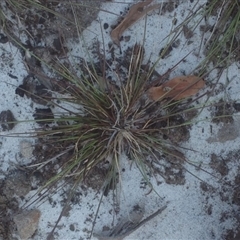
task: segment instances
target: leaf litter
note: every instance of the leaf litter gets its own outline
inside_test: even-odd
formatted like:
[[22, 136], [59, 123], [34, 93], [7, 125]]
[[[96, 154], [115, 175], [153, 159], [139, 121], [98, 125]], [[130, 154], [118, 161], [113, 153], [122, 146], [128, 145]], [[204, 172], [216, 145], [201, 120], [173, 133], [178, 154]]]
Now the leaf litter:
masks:
[[137, 3], [130, 7], [129, 11], [128, 12], [124, 18], [118, 26], [112, 30], [111, 35], [110, 33], [113, 42], [119, 46], [120, 46], [120, 39], [124, 31], [130, 27], [132, 25], [137, 22], [137, 21], [148, 13], [160, 7], [162, 5], [160, 4], [155, 4], [151, 6], [147, 6], [153, 2], [153, 0], [148, 0], [146, 1]]
[[181, 77], [176, 77], [168, 81], [157, 87], [151, 87], [148, 91], [148, 95], [150, 99], [156, 101], [160, 101], [164, 99], [165, 98], [170, 98], [173, 100], [181, 100], [193, 96], [199, 92], [205, 85], [205, 84], [204, 80], [198, 77], [194, 76], [179, 76]]

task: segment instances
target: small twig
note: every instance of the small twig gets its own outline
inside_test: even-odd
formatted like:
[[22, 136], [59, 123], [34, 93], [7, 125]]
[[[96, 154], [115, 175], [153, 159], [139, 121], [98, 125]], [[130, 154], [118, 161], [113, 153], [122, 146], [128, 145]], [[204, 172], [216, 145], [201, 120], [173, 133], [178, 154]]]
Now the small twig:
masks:
[[[163, 212], [167, 207], [167, 205], [166, 205], [161, 208], [146, 218], [138, 223], [134, 224], [131, 221], [130, 223], [134, 225], [128, 230], [128, 231], [118, 235], [112, 236], [100, 236], [96, 234], [93, 235], [98, 238], [100, 240], [121, 240], [126, 237], [128, 236], [142, 226], [155, 217], [159, 214]], [[126, 228], [126, 223], [122, 224], [123, 227], [117, 232], [121, 231], [122, 233], [127, 227]], [[115, 228], [115, 229], [119, 229], [119, 225], [118, 224]], [[112, 231], [115, 232], [115, 230]]]
[[167, 205], [165, 205], [165, 206], [161, 208], [146, 218], [140, 222], [130, 231], [123, 235], [126, 235], [122, 237], [124, 237], [128, 236], [130, 234], [135, 231], [140, 227], [149, 221], [154, 218], [159, 214], [163, 212], [167, 207]]

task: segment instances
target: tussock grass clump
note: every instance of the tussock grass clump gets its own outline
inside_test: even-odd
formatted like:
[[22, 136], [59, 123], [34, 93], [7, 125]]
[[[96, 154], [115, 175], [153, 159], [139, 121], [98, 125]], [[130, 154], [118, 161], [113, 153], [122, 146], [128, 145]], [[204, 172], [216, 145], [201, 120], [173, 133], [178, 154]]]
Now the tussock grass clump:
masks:
[[[39, 130], [38, 137], [42, 145], [48, 146], [54, 152], [48, 156], [54, 157], [37, 164], [40, 168], [50, 163], [55, 165], [57, 160], [59, 165], [58, 171], [56, 175], [48, 181], [45, 187], [53, 184], [63, 178], [68, 177], [74, 178], [76, 182], [80, 182], [89, 177], [93, 171], [100, 171], [104, 172], [104, 180], [101, 185], [106, 195], [110, 188], [114, 188], [118, 182], [122, 164], [120, 160], [123, 153], [126, 154], [130, 160], [136, 165], [144, 177], [147, 181], [147, 169], [151, 166], [150, 155], [153, 162], [159, 162], [159, 155], [168, 155], [176, 157], [173, 164], [178, 165], [185, 161], [183, 156], [177, 149], [177, 142], [172, 135], [172, 131], [175, 126], [179, 128], [190, 123], [176, 121], [180, 114], [184, 112], [183, 108], [178, 108], [179, 102], [163, 99], [157, 102], [150, 101], [148, 97], [147, 90], [152, 85], [151, 81], [153, 73], [153, 69], [145, 69], [142, 65], [144, 51], [143, 47], [139, 45], [134, 45], [129, 62], [121, 72], [113, 71], [111, 81], [106, 76], [106, 62], [103, 60], [103, 70], [101, 75], [97, 72], [95, 67], [91, 65], [85, 64], [85, 74], [79, 77], [68, 74], [68, 83], [64, 90], [69, 96], [61, 99], [57, 98], [63, 103], [73, 104], [72, 110], [64, 108], [57, 104], [66, 113], [54, 119], [56, 124], [51, 128]], [[45, 119], [41, 119], [38, 123], [43, 123]], [[175, 122], [170, 120], [175, 117]], [[127, 70], [124, 74], [124, 69]]]

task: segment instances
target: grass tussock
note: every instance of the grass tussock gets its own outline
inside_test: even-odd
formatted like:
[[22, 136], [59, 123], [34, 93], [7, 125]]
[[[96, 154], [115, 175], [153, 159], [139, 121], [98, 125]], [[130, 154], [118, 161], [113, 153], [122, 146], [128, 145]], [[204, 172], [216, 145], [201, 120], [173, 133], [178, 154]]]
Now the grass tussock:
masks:
[[[62, 107], [55, 103], [58, 107], [64, 111], [64, 115], [59, 114], [54, 120], [55, 124], [51, 127], [41, 129], [37, 131], [37, 135], [42, 145], [46, 146], [50, 146], [54, 154], [58, 153], [58, 157], [53, 157], [50, 152], [49, 159], [37, 164], [38, 168], [42, 168], [49, 164], [58, 163], [59, 167], [55, 176], [46, 183], [45, 187], [53, 185], [63, 178], [70, 178], [77, 182], [81, 182], [87, 179], [94, 172], [100, 171], [104, 172], [104, 178], [101, 186], [106, 194], [109, 189], [114, 189], [120, 178], [122, 162], [120, 161], [123, 154], [127, 155], [132, 164], [135, 164], [145, 179], [150, 185], [147, 175], [148, 170], [151, 166], [150, 155], [153, 162], [159, 162], [159, 154], [173, 156], [176, 158], [173, 163], [177, 165], [183, 163], [184, 157], [177, 149], [177, 144], [172, 135], [173, 129], [190, 124], [190, 122], [180, 122], [176, 121], [171, 123], [170, 119], [178, 116], [188, 109], [186, 105], [178, 109], [179, 101], [174, 101], [162, 98], [157, 102], [150, 100], [146, 91], [152, 86], [151, 78], [152, 80], [153, 69], [144, 69], [142, 62], [144, 54], [144, 48], [139, 45], [135, 45], [131, 52], [130, 59], [125, 69], [126, 73], [114, 71], [111, 81], [105, 76], [107, 63], [103, 61], [103, 75], [99, 74], [94, 66], [85, 64], [84, 71], [80, 78], [69, 73], [65, 73], [68, 78], [68, 83], [64, 90], [68, 97], [57, 99], [64, 103], [74, 106], [71, 110]], [[43, 118], [37, 122], [42, 123], [47, 120]]]

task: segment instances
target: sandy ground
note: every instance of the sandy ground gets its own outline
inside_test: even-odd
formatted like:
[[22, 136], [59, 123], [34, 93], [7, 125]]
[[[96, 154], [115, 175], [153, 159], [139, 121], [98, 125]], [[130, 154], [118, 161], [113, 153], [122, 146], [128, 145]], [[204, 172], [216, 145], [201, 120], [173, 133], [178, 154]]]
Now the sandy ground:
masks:
[[[118, 201], [113, 204], [112, 193], [103, 198], [94, 230], [95, 236], [91, 239], [120, 239], [116, 237], [102, 238], [98, 236], [104, 236], [120, 222], [128, 222], [133, 216], [131, 212], [138, 205], [142, 211], [142, 219], [146, 218], [159, 209], [164, 208], [159, 214], [128, 235], [123, 239], [161, 239], [165, 240], [180, 239], [188, 240], [233, 239], [234, 233], [238, 226], [239, 206], [239, 181], [239, 143], [240, 139], [239, 132], [240, 121], [237, 105], [239, 101], [240, 82], [239, 77], [239, 63], [235, 62], [228, 69], [224, 70], [214, 91], [199, 100], [195, 107], [201, 107], [196, 118], [192, 120], [189, 140], [179, 143], [185, 148], [184, 153], [188, 162], [184, 166], [186, 170], [183, 184], [168, 184], [159, 176], [151, 179], [154, 190], [149, 193], [150, 189], [137, 169], [126, 160], [127, 156], [123, 156], [123, 167], [125, 171], [121, 173], [120, 194]], [[160, 9], [156, 9], [125, 31], [121, 45], [122, 52], [137, 42], [142, 42], [146, 23], [145, 62], [150, 58], [152, 63], [156, 61], [163, 46], [169, 41], [168, 34], [190, 14], [192, 10], [202, 6], [206, 1], [177, 1], [172, 11], [166, 10], [162, 15]], [[40, 106], [29, 99], [15, 94], [16, 87], [20, 85], [27, 74], [20, 51], [10, 43], [0, 44], [1, 65], [0, 90], [1, 102], [0, 111], [11, 110], [15, 118], [19, 121], [31, 120], [34, 113], [35, 108]], [[81, 186], [76, 192], [74, 200], [58, 224], [54, 234], [56, 240], [88, 239], [101, 195], [92, 189]], [[101, 43], [101, 48], [104, 44], [109, 55], [108, 45], [111, 41], [110, 37], [111, 25], [117, 25], [117, 15], [124, 13], [133, 1], [127, 1], [103, 3], [101, 9], [105, 9], [110, 12], [100, 11], [97, 19], [82, 33], [82, 40], [78, 43], [72, 39], [68, 39], [69, 56], [79, 56], [87, 59], [86, 48], [90, 48], [97, 38]], [[159, 74], [163, 74], [190, 52], [192, 53], [176, 69], [172, 71], [170, 77], [191, 74], [204, 57], [203, 52], [205, 46], [200, 44], [207, 40], [210, 35], [202, 33], [198, 26], [190, 38], [181, 32], [178, 38], [178, 45], [163, 59], [156, 65], [156, 70]], [[31, 162], [31, 155], [23, 154], [20, 148], [22, 141], [27, 141], [33, 144], [35, 139], [24, 139], [20, 137], [7, 137], [2, 135], [21, 133], [26, 133], [32, 130], [36, 125], [31, 121], [16, 124], [12, 130], [1, 132], [0, 163], [0, 176], [4, 179], [7, 174], [15, 169], [15, 164], [27, 164]], [[62, 188], [57, 194], [49, 194], [49, 198], [42, 202], [30, 205], [29, 209], [36, 208], [42, 212], [37, 230], [32, 239], [36, 240], [47, 239], [47, 235], [52, 229], [61, 211], [63, 204], [66, 200], [66, 189]], [[232, 121], [226, 122], [222, 121], [216, 122], [210, 121], [216, 111], [216, 104], [222, 99], [230, 104], [229, 108]], [[207, 86], [201, 93], [211, 90], [211, 83], [216, 83], [218, 73], [215, 69], [206, 78]], [[32, 196], [37, 192], [32, 190], [23, 199], [18, 198], [21, 207]], [[121, 55], [118, 47], [114, 46], [115, 53]], [[195, 18], [190, 24], [194, 25], [199, 18]], [[106, 22], [109, 27], [102, 28]]]

